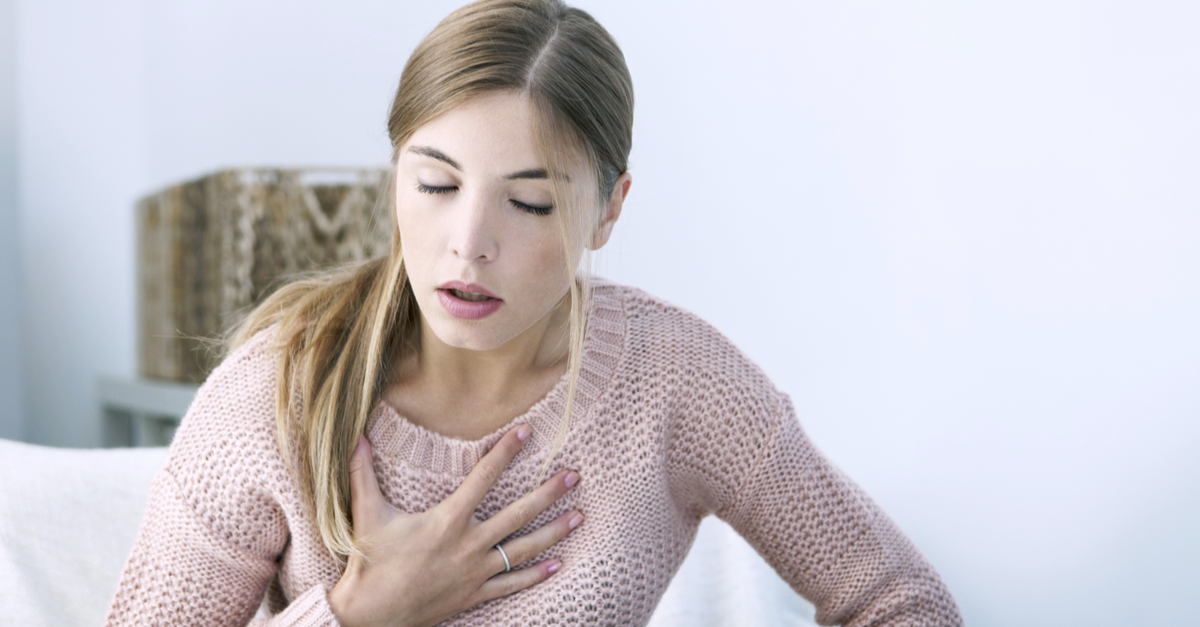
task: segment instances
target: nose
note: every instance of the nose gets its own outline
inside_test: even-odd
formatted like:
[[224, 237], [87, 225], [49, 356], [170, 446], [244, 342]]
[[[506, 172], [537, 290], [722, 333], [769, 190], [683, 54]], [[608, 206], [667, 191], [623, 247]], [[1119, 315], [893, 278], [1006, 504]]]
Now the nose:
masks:
[[492, 219], [492, 212], [484, 198], [472, 198], [460, 208], [453, 222], [449, 243], [452, 253], [465, 261], [472, 262], [478, 261], [487, 262], [496, 260], [499, 244], [495, 225]]

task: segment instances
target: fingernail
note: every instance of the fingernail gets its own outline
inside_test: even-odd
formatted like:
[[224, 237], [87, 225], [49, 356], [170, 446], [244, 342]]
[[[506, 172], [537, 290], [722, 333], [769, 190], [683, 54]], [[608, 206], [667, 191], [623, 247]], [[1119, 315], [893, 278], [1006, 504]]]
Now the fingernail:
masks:
[[554, 574], [559, 570], [561, 566], [561, 562], [554, 561], [549, 565], [547, 569], [549, 574]]
[[582, 515], [576, 514], [570, 519], [569, 524], [569, 528], [573, 530], [582, 522]]
[[360, 450], [367, 444], [367, 440], [365, 435], [359, 438], [355, 448], [356, 451]]
[[517, 429], [517, 436], [520, 441], [524, 441], [528, 438], [531, 433], [531, 428], [527, 425], [523, 425]]
[[569, 472], [564, 480], [566, 487], [571, 488], [575, 486], [579, 479], [578, 473], [573, 472]]

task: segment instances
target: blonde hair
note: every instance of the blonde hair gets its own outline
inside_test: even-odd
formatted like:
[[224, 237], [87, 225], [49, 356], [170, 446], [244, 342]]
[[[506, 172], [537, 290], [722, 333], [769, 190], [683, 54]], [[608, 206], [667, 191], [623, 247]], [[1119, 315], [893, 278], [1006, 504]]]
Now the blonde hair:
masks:
[[[514, 91], [528, 98], [534, 113], [534, 131], [551, 180], [555, 212], [566, 246], [571, 299], [568, 394], [562, 424], [540, 470], [543, 476], [565, 440], [578, 379], [587, 320], [588, 272], [576, 274], [579, 246], [599, 221], [592, 208], [605, 205], [620, 174], [626, 171], [631, 142], [633, 107], [632, 83], [621, 51], [610, 35], [588, 14], [556, 0], [481, 0], [460, 8], [441, 21], [416, 48], [405, 65], [389, 116], [388, 129], [395, 164], [400, 148], [416, 129], [474, 97], [497, 91]], [[265, 328], [276, 326], [275, 346], [279, 350], [277, 396], [277, 438], [316, 519], [323, 542], [337, 560], [358, 552], [351, 521], [348, 462], [368, 417], [388, 381], [388, 365], [418, 350], [420, 313], [406, 275], [398, 229], [393, 229], [389, 255], [287, 284], [267, 298], [233, 333], [226, 349], [231, 351]], [[568, 186], [554, 174], [580, 165], [595, 176], [595, 187]], [[395, 167], [379, 197], [394, 204]]]

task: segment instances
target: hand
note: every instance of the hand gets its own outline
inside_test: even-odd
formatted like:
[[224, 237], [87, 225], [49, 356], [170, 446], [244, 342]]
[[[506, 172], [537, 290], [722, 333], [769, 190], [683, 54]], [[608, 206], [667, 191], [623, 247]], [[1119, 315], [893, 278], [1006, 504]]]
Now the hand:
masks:
[[495, 545], [534, 519], [578, 482], [579, 476], [573, 471], [562, 471], [485, 521], [478, 521], [472, 514], [532, 431], [526, 424], [507, 432], [470, 472], [461, 485], [441, 503], [420, 514], [405, 514], [385, 502], [373, 469], [371, 448], [365, 437], [361, 438], [350, 460], [351, 509], [355, 535], [361, 542], [365, 559], [352, 556], [341, 579], [329, 593], [329, 605], [343, 626], [384, 625], [399, 627], [422, 627], [436, 624], [475, 605], [528, 588], [547, 579], [562, 566], [558, 560], [547, 560], [520, 570], [514, 570], [563, 538], [583, 520], [580, 514], [570, 511], [529, 534], [503, 544], [503, 548], [514, 571], [505, 574], [505, 562]]

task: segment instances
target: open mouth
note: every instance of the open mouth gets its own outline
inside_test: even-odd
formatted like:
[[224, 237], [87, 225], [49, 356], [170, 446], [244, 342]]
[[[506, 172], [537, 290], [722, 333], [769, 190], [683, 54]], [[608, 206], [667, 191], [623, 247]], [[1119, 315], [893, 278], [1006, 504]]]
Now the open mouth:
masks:
[[479, 302], [497, 299], [481, 294], [466, 292], [455, 289], [447, 289], [446, 291], [456, 298], [470, 302]]
[[437, 289], [439, 301], [446, 312], [457, 318], [468, 320], [479, 320], [485, 318], [500, 309], [504, 303], [503, 299], [491, 295], [486, 288], [470, 284], [463, 284], [459, 283], [459, 287], [467, 289], [460, 289], [448, 286]]

